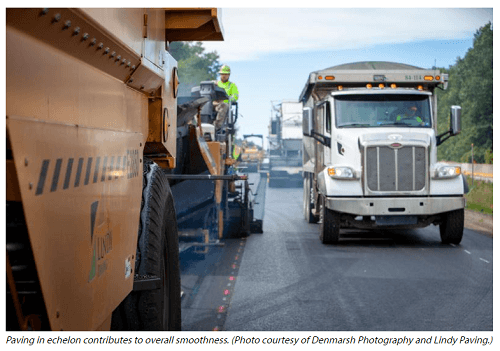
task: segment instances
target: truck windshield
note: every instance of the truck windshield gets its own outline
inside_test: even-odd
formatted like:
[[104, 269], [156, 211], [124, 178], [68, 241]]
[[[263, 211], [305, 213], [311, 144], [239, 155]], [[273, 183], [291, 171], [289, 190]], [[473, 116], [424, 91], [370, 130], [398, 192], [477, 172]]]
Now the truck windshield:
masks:
[[335, 96], [335, 108], [336, 124], [337, 128], [388, 127], [431, 127], [431, 121], [429, 97], [424, 95], [409, 95], [382, 94], [378, 95], [343, 95]]

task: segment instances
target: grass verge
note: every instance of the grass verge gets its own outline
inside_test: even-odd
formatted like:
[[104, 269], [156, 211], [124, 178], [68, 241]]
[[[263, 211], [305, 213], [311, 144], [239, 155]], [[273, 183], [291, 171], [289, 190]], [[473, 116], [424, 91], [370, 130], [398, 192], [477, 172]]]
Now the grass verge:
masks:
[[475, 179], [474, 182], [474, 186], [472, 186], [472, 178], [467, 176], [467, 180], [469, 187], [469, 193], [465, 196], [467, 200], [467, 204], [466, 209], [488, 214], [493, 214], [493, 183], [490, 183], [483, 181]]

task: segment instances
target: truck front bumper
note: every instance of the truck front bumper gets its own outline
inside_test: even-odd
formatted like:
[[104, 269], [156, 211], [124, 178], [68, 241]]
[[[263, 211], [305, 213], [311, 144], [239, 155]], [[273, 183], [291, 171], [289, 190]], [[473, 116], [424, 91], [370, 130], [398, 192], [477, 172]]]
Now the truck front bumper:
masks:
[[350, 198], [328, 197], [326, 200], [326, 207], [332, 210], [359, 216], [384, 215], [432, 215], [460, 209], [465, 207], [465, 198], [462, 196], [448, 197], [420, 197], [388, 198]]

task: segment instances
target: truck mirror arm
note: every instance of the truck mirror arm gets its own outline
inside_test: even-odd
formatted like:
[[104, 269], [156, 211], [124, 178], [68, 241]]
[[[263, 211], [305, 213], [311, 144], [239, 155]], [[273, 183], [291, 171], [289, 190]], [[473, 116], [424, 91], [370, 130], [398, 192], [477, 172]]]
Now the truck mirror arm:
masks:
[[[438, 146], [448, 139], [452, 136], [452, 131], [450, 130], [447, 131], [437, 136], [436, 137], [436, 146]], [[443, 140], [442, 137], [445, 137]]]
[[331, 138], [319, 133], [315, 132], [316, 131], [311, 131], [311, 135], [313, 138], [321, 143], [326, 146], [331, 147]]

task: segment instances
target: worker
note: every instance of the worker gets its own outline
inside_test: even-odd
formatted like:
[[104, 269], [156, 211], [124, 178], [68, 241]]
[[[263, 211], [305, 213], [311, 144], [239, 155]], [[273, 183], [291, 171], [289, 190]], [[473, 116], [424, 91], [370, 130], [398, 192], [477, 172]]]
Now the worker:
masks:
[[403, 113], [399, 113], [396, 118], [396, 122], [405, 121], [411, 122], [410, 123], [410, 124], [415, 125], [424, 125], [424, 123], [423, 118], [419, 116], [418, 109], [416, 105], [417, 104], [412, 104], [407, 107], [407, 108]]
[[220, 76], [220, 80], [217, 81], [217, 86], [225, 89], [226, 93], [229, 97], [229, 100], [224, 100], [223, 102], [217, 101], [213, 101], [216, 108], [217, 114], [216, 120], [214, 124], [216, 129], [220, 129], [223, 125], [224, 121], [228, 114], [230, 106], [230, 102], [235, 102], [239, 99], [239, 94], [237, 86], [232, 82], [229, 81], [230, 71], [230, 67], [224, 64], [219, 71]]
[[241, 147], [234, 143], [234, 140], [233, 143], [233, 149], [232, 156], [234, 160], [239, 161], [241, 157], [241, 155], [242, 147]]

